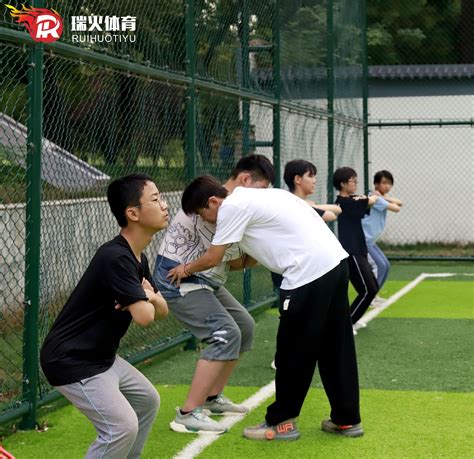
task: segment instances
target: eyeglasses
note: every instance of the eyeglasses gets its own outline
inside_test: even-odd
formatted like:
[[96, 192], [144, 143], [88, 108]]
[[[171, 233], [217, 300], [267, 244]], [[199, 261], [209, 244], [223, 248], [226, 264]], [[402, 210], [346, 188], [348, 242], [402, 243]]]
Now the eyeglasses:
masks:
[[161, 198], [152, 199], [154, 200], [145, 203], [139, 204], [132, 207], [140, 208], [145, 205], [148, 204], [154, 204], [158, 203], [162, 209], [166, 209], [168, 207], [168, 203], [167, 202], [164, 198], [160, 197]]
[[358, 180], [356, 179], [351, 179], [347, 181], [350, 182], [351, 182], [355, 184], [358, 184]]

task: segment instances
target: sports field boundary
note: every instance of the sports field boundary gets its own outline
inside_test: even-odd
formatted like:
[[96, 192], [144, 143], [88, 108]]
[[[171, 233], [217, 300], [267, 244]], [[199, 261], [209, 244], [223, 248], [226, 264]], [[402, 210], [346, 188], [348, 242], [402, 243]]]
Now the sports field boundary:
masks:
[[[379, 307], [367, 313], [364, 317], [364, 322], [368, 323], [378, 316], [382, 312], [412, 290], [424, 280], [428, 278], [444, 278], [459, 275], [470, 275], [461, 273], [420, 273], [417, 277], [391, 296]], [[175, 455], [173, 459], [190, 459], [194, 458], [206, 448], [219, 439], [221, 435], [211, 434], [206, 434], [198, 437]], [[273, 380], [242, 403], [245, 406], [251, 411], [260, 405], [266, 400], [274, 395], [275, 391], [275, 381]], [[247, 415], [242, 415], [223, 418], [219, 423], [229, 429], [242, 420]]]

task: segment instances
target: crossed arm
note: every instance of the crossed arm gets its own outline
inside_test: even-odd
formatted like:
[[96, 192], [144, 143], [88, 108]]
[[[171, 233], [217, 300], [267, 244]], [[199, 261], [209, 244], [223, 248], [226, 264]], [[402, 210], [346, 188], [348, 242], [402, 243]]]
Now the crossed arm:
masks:
[[164, 319], [168, 313], [168, 308], [166, 300], [163, 297], [160, 292], [155, 292], [149, 281], [144, 278], [142, 282], [142, 286], [149, 301], [140, 300], [124, 308], [120, 305], [116, 305], [116, 309], [124, 310], [128, 310], [132, 316], [134, 322], [141, 326], [145, 327], [151, 324], [155, 320]]

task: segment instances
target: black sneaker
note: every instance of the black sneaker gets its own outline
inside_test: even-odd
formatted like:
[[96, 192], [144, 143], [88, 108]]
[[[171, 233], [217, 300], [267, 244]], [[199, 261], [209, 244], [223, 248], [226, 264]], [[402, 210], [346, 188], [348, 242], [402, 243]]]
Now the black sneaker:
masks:
[[329, 419], [322, 421], [321, 426], [322, 430], [326, 432], [345, 436], [350, 437], [358, 437], [363, 435], [364, 433], [360, 423], [352, 425], [340, 425], [336, 424]]

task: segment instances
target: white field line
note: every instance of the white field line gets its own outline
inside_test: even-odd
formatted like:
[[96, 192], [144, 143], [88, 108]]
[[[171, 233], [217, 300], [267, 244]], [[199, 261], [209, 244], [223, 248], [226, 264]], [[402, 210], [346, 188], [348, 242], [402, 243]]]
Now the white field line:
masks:
[[[183, 449], [174, 456], [174, 459], [191, 459], [195, 457], [207, 447], [217, 440], [218, 440], [220, 436], [215, 434], [208, 434], [204, 435], [201, 435], [196, 439], [190, 443]], [[272, 381], [262, 388], [252, 396], [242, 403], [245, 406], [251, 411], [263, 403], [267, 399], [273, 396], [275, 392], [275, 382]], [[241, 421], [246, 415], [235, 416], [223, 417], [219, 424], [229, 429], [235, 424]]]
[[[386, 309], [428, 277], [450, 277], [460, 274], [448, 273], [423, 273], [393, 295], [380, 307], [367, 313], [364, 317], [364, 322], [368, 323], [372, 320], [384, 310]], [[193, 459], [207, 447], [219, 439], [220, 435], [211, 434], [202, 435], [190, 443], [183, 449], [174, 456], [174, 459]], [[275, 382], [274, 380], [259, 390], [259, 391], [242, 403], [245, 406], [251, 411], [260, 405], [267, 399], [273, 396], [275, 392]], [[246, 415], [224, 417], [219, 423], [229, 429], [234, 425], [243, 419]]]

